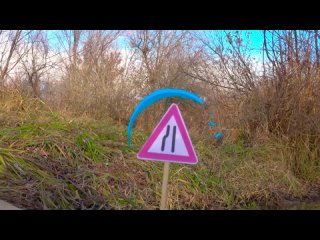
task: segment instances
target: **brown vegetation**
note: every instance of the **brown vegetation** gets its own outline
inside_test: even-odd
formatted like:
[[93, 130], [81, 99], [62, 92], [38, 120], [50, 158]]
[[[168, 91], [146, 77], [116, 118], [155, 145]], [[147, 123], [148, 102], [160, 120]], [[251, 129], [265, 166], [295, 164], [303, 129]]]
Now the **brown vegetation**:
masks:
[[[199, 168], [227, 180], [224, 184], [233, 186], [232, 194], [223, 186], [210, 189], [204, 194], [196, 195], [197, 201], [209, 207], [213, 195], [216, 202], [225, 204], [231, 196], [233, 203], [245, 199], [258, 199], [262, 201], [295, 195], [299, 188], [301, 193], [320, 181], [320, 75], [319, 34], [317, 30], [261, 31], [262, 43], [259, 53], [263, 60], [257, 63], [253, 60], [255, 56], [250, 45], [250, 35], [239, 31], [166, 31], [162, 30], [124, 31], [57, 31], [53, 32], [43, 31], [0, 31], [0, 129], [21, 124], [19, 117], [23, 115], [24, 122], [37, 118], [37, 108], [45, 108], [52, 113], [56, 111], [65, 116], [102, 120], [106, 118], [112, 118], [115, 124], [126, 125], [135, 107], [141, 98], [159, 88], [181, 88], [198, 94], [205, 102], [205, 107], [178, 99], [174, 99], [181, 107], [192, 136], [205, 160]], [[169, 104], [169, 100], [154, 104], [141, 115], [135, 125], [137, 129], [147, 132], [151, 131]], [[273, 180], [266, 181], [267, 176], [259, 178], [252, 175], [264, 170]], [[218, 127], [212, 128], [206, 124], [212, 116]], [[179, 194], [179, 190], [171, 196], [173, 206], [180, 206], [174, 194]], [[218, 141], [214, 139], [214, 134], [219, 131], [223, 131], [223, 137]], [[257, 149], [263, 152], [253, 153], [254, 158], [249, 160], [251, 152]], [[274, 179], [285, 179], [284, 185]], [[230, 167], [228, 171], [221, 168], [226, 165]], [[249, 178], [253, 178], [255, 182], [247, 182]], [[4, 145], [0, 137], [0, 148]], [[193, 207], [182, 203], [183, 207]], [[231, 160], [229, 156], [238, 158]], [[197, 208], [202, 204], [195, 204]]]

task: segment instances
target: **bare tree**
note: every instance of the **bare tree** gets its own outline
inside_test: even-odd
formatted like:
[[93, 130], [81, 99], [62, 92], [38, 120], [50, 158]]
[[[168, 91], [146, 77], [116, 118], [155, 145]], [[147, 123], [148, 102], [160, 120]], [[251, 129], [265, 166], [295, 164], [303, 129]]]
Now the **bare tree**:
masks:
[[[24, 46], [18, 49], [18, 53], [21, 58], [21, 65], [25, 78], [31, 87], [35, 97], [40, 97], [40, 88], [41, 82], [45, 74], [49, 71], [54, 67], [56, 63], [51, 59], [52, 57], [49, 53], [49, 45], [46, 31], [39, 30], [41, 31], [32, 31], [29, 35], [25, 42]], [[22, 54], [26, 54], [23, 57]]]
[[250, 54], [249, 41], [248, 42], [249, 36], [247, 35], [243, 36], [239, 31], [230, 32], [224, 31], [223, 33], [214, 31], [197, 31], [193, 33], [195, 37], [203, 47], [201, 52], [199, 54], [199, 60], [203, 64], [198, 64], [196, 69], [188, 73], [194, 78], [222, 89], [229, 90], [239, 93], [244, 93], [246, 94], [255, 88], [258, 78], [252, 66], [253, 64], [252, 58]]
[[64, 49], [60, 53], [64, 64], [65, 74], [63, 78], [64, 90], [63, 97], [66, 106], [71, 106], [74, 111], [79, 112], [101, 113], [114, 111], [110, 108], [115, 105], [114, 97], [117, 93], [120, 85], [119, 80], [123, 72], [123, 67], [121, 67], [121, 57], [120, 53], [115, 46], [115, 40], [119, 37], [120, 31], [93, 30], [95, 31], [65, 31], [59, 34], [59, 40]]
[[318, 43], [319, 35], [318, 30], [315, 30], [314, 33], [314, 40], [315, 48], [316, 62], [316, 66], [319, 67], [320, 63], [319, 52], [319, 48]]
[[184, 56], [183, 50], [186, 40], [187, 31], [177, 31], [169, 30], [171, 31], [157, 30], [143, 30], [133, 32], [129, 37], [131, 46], [140, 60], [145, 71], [145, 86], [150, 89], [154, 89], [163, 87], [174, 86], [176, 80], [181, 74], [178, 63], [182, 61], [181, 57]]
[[16, 49], [20, 42], [23, 37], [23, 31], [21, 30], [9, 31], [5, 31], [1, 30], [0, 33], [0, 48], [1, 53], [0, 58], [0, 89], [2, 89], [3, 88], [5, 83], [5, 79], [10, 71], [16, 66], [19, 61], [19, 58], [14, 58], [14, 54]]

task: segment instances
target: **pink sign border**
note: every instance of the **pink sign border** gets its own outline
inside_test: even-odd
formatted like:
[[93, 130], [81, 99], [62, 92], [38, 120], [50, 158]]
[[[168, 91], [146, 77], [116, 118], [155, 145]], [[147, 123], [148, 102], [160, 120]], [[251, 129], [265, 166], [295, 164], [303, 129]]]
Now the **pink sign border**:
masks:
[[[156, 127], [149, 138], [143, 146], [139, 153], [137, 154], [137, 158], [144, 160], [149, 160], [169, 162], [177, 163], [192, 164], [197, 164], [198, 160], [193, 146], [185, 124], [180, 111], [177, 105], [173, 103], [169, 108]], [[151, 146], [163, 129], [167, 124], [172, 116], [176, 117], [175, 118], [188, 152], [190, 156], [179, 156], [175, 155], [167, 154], [152, 153], [148, 152]]]

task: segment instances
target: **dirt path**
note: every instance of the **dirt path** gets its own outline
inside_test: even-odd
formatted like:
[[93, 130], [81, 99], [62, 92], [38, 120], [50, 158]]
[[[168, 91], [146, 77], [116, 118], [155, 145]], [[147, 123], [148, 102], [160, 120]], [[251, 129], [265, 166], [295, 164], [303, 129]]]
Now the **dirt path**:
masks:
[[287, 199], [282, 202], [282, 207], [283, 209], [296, 210], [294, 209], [301, 210], [320, 210], [320, 183], [315, 183], [310, 186], [310, 189], [308, 193], [308, 194], [300, 199], [297, 198]]
[[0, 210], [22, 210], [18, 208], [9, 203], [2, 200], [0, 200]]

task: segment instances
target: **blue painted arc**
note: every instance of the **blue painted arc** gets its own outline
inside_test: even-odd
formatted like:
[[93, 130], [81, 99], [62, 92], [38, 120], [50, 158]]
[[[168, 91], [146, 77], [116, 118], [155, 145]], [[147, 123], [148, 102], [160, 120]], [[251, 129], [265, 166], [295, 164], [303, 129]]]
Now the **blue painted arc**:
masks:
[[132, 128], [136, 119], [140, 114], [142, 112], [148, 107], [157, 102], [163, 99], [169, 98], [172, 97], [176, 97], [184, 99], [188, 99], [196, 102], [200, 104], [204, 104], [203, 100], [199, 98], [196, 94], [180, 89], [173, 89], [168, 88], [164, 89], [160, 89], [155, 91], [148, 95], [138, 104], [133, 113], [131, 116], [128, 127], [128, 145], [130, 148], [130, 143], [132, 132]]

